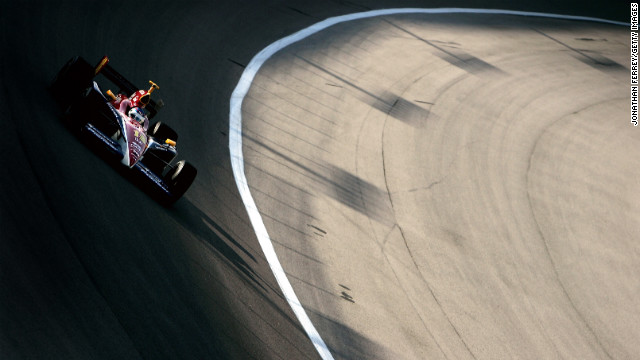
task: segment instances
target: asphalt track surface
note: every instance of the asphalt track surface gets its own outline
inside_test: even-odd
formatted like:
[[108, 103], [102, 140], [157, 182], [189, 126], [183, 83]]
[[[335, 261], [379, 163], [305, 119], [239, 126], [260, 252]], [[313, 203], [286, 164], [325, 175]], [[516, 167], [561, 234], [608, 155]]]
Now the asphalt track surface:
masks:
[[[632, 358], [638, 354], [639, 287], [638, 160], [634, 156], [640, 137], [628, 123], [628, 29], [618, 26], [512, 17], [411, 15], [379, 18], [334, 27], [278, 54], [258, 74], [243, 109], [246, 170], [250, 186], [284, 268], [305, 309], [335, 358]], [[318, 354], [282, 294], [254, 234], [234, 180], [229, 159], [229, 99], [250, 58], [275, 41], [329, 17], [380, 8], [474, 7], [478, 4], [405, 1], [331, 2], [276, 1], [270, 2], [174, 3], [34, 2], [4, 4], [0, 17], [3, 55], [0, 60], [3, 141], [0, 245], [0, 353], [4, 359], [171, 358], [293, 359], [318, 358]], [[169, 210], [156, 203], [72, 136], [59, 122], [59, 114], [45, 87], [67, 58], [79, 54], [94, 60], [108, 53], [114, 66], [136, 83], [157, 82], [166, 105], [159, 116], [179, 131], [181, 154], [197, 166], [200, 174], [189, 193]], [[486, 7], [592, 16], [627, 22], [627, 5], [614, 9], [595, 3], [555, 3], [516, 8], [495, 1]]]

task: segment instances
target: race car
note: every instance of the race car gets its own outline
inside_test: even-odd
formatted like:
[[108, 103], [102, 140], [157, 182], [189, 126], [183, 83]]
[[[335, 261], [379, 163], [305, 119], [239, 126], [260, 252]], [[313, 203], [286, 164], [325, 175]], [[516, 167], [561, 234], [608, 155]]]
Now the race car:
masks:
[[[149, 127], [149, 121], [154, 118], [164, 103], [150, 99], [151, 93], [160, 87], [150, 80], [151, 87], [147, 90], [140, 90], [110, 66], [108, 56], [103, 57], [95, 67], [79, 56], [71, 59], [64, 65], [53, 80], [50, 89], [54, 98], [61, 107], [65, 121], [78, 135], [114, 156], [125, 169], [125, 173], [133, 172], [138, 175], [130, 178], [135, 179], [163, 204], [170, 205], [176, 201], [186, 192], [193, 182], [197, 174], [196, 167], [183, 160], [177, 161], [177, 145], [178, 135], [173, 129], [161, 122], [156, 122]], [[100, 74], [119, 89], [116, 96], [111, 90], [102, 91], [96, 80]]]

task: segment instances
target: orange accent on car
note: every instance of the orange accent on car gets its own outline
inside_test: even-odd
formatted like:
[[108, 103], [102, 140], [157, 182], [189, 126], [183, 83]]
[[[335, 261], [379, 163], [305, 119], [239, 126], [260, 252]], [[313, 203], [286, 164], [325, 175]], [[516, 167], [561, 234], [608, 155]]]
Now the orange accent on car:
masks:
[[95, 74], [96, 76], [109, 61], [109, 58], [106, 56], [104, 56], [96, 67], [94, 76]]
[[154, 81], [149, 80], [149, 83], [151, 86], [148, 91], [149, 95], [150, 94], [154, 91], [160, 88], [159, 87], [156, 83], [152, 82]]

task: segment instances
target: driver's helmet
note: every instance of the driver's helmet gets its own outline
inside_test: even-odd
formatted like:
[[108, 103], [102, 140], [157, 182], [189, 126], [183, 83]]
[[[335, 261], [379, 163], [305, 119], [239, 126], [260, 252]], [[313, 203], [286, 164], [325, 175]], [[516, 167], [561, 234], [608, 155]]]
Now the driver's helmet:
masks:
[[128, 116], [132, 119], [136, 121], [141, 125], [143, 125], [145, 120], [146, 120], [146, 115], [144, 111], [144, 110], [139, 107], [134, 107], [129, 111]]

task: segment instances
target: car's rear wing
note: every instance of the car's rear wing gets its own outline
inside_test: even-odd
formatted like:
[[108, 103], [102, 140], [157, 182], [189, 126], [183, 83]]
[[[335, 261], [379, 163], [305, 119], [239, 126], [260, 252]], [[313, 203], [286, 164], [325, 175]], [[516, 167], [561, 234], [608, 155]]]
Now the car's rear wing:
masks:
[[[121, 93], [123, 93], [129, 96], [142, 88], [136, 86], [127, 79], [108, 64], [109, 60], [107, 56], [104, 56], [95, 68], [95, 75], [101, 74], [116, 85]], [[152, 98], [145, 108], [149, 113], [149, 118], [153, 118], [162, 106], [162, 101], [156, 102]]]

